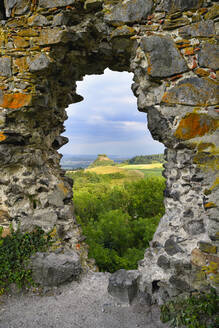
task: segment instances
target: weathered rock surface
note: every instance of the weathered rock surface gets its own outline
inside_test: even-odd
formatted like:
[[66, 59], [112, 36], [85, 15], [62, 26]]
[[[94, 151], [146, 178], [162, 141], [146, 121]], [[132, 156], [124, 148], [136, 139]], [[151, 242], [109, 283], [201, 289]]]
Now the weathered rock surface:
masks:
[[148, 60], [148, 74], [154, 77], [166, 77], [181, 73], [187, 71], [188, 69], [186, 62], [183, 58], [171, 38], [166, 37], [162, 36], [154, 35], [146, 38], [142, 38], [142, 49], [146, 52]]
[[1, 57], [0, 60], [0, 74], [1, 76], [5, 76], [7, 77], [11, 76], [12, 73], [11, 68], [11, 58], [9, 57]]
[[50, 61], [47, 55], [42, 53], [42, 54], [35, 56], [31, 61], [29, 65], [29, 68], [30, 72], [35, 72], [43, 70], [48, 68], [50, 63]]
[[198, 106], [211, 105], [216, 105], [218, 102], [219, 87], [217, 83], [207, 78], [190, 77], [192, 78], [187, 78], [182, 80], [174, 87], [166, 92], [163, 97], [163, 101], [170, 104], [181, 104]]
[[204, 21], [196, 23], [180, 28], [179, 33], [183, 38], [200, 37], [211, 37], [215, 35], [215, 31], [214, 24], [212, 20], [207, 20], [209, 21]]
[[79, 256], [74, 252], [67, 254], [45, 253], [37, 253], [32, 257], [30, 266], [32, 271], [33, 280], [43, 286], [57, 286], [66, 282], [78, 279], [80, 275], [82, 270]]
[[120, 25], [133, 23], [138, 22], [140, 22], [147, 19], [147, 15], [151, 13], [153, 2], [152, 0], [139, 0], [131, 1], [133, 0], [128, 0], [126, 1], [122, 1], [106, 10], [106, 12], [104, 16], [104, 20], [109, 23], [112, 24], [116, 24]]
[[53, 0], [52, 2], [49, 0], [39, 0], [39, 6], [45, 8], [50, 8], [63, 7], [74, 4], [75, 2], [75, 0]]
[[212, 69], [217, 70], [219, 69], [219, 46], [214, 44], [206, 43], [205, 43], [201, 49], [198, 54], [198, 61], [200, 66], [203, 67], [207, 67]]
[[202, 1], [198, 0], [161, 0], [159, 5], [157, 6], [156, 10], [170, 12], [181, 11], [193, 9], [197, 9], [201, 7], [202, 5]]
[[108, 291], [112, 296], [116, 298], [121, 302], [127, 303], [131, 303], [136, 296], [138, 292], [138, 281], [140, 277], [139, 271], [135, 270], [131, 270], [127, 271], [123, 269], [121, 269], [112, 274], [109, 279]]

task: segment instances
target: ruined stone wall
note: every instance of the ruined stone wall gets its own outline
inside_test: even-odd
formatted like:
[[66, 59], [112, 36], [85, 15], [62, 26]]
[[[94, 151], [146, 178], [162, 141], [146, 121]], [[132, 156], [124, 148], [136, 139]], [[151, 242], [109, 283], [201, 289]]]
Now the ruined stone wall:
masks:
[[[166, 210], [151, 245], [138, 267], [142, 275], [140, 289], [160, 302], [167, 297], [194, 290], [201, 290], [218, 284], [217, 264], [218, 240], [218, 141], [218, 96], [219, 58], [218, 54], [219, 6], [216, 1], [204, 0], [85, 0], [4, 0], [0, 6], [0, 158], [1, 165], [0, 186], [0, 223], [12, 221], [14, 225], [20, 224], [22, 230], [31, 230], [36, 224], [48, 230], [56, 226], [59, 235], [71, 246], [75, 240], [76, 224], [73, 217], [72, 184], [59, 166], [60, 156], [57, 151], [68, 140], [61, 136], [67, 116], [65, 110], [68, 105], [83, 100], [76, 92], [76, 82], [83, 79], [86, 74], [102, 74], [108, 66], [111, 70], [134, 72], [132, 89], [137, 98], [139, 111], [148, 112], [148, 126], [154, 138], [166, 146], [166, 161], [164, 174], [166, 178], [165, 204]], [[203, 266], [208, 266], [208, 271], [203, 271]]]

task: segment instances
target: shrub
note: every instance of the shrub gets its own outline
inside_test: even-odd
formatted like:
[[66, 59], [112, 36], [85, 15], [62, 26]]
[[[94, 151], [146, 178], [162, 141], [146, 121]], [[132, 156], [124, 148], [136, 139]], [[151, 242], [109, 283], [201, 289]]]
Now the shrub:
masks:
[[171, 327], [177, 327], [200, 328], [214, 328], [219, 327], [219, 298], [216, 294], [216, 290], [212, 289], [211, 290], [210, 294], [198, 293], [186, 299], [179, 299], [175, 301], [171, 301], [161, 306], [161, 321], [165, 323], [168, 322], [170, 323]]
[[7, 237], [2, 237], [3, 228], [0, 226], [0, 291], [3, 292], [12, 283], [16, 283], [17, 287], [29, 286], [33, 283], [31, 275], [31, 271], [28, 267], [28, 261], [31, 255], [39, 251], [43, 251], [47, 250], [52, 243], [51, 237], [49, 233], [45, 234], [43, 230], [39, 227], [37, 227], [31, 232], [22, 233], [20, 230], [14, 231], [11, 227], [11, 234], [6, 236]]

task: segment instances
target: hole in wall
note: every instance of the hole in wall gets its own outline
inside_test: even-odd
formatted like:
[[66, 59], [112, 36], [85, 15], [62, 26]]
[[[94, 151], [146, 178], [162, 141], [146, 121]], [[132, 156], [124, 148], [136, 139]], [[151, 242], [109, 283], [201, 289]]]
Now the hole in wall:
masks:
[[154, 154], [163, 153], [165, 147], [160, 143], [153, 139], [147, 127], [146, 114], [138, 112], [137, 107], [137, 100], [131, 90], [133, 74], [125, 72], [117, 72], [106, 69], [103, 75], [90, 75], [85, 77], [83, 81], [77, 83], [77, 93], [84, 97], [83, 101], [69, 106], [67, 110], [68, 119], [65, 123], [66, 131], [64, 135], [69, 138], [69, 142], [61, 148], [61, 153], [65, 155], [73, 154], [82, 155], [86, 154], [95, 156], [99, 153], [106, 153], [109, 155], [114, 155], [126, 158], [142, 154]]
[[0, 4], [0, 20], [5, 20], [6, 18], [6, 12], [4, 4], [4, 1], [1, 1]]
[[[119, 161], [123, 161], [138, 155], [155, 154], [163, 153], [164, 146], [152, 138], [146, 124], [146, 115], [137, 111], [137, 101], [131, 90], [133, 74], [129, 73], [114, 72], [107, 69], [103, 75], [96, 75], [86, 76], [82, 82], [77, 83], [77, 93], [84, 97], [84, 101], [70, 106], [67, 110], [68, 115], [65, 136], [69, 138], [69, 143], [61, 148], [64, 155], [62, 161], [63, 168], [67, 170], [87, 166], [96, 159], [98, 154], [106, 154], [110, 160], [113, 160], [115, 165], [106, 166], [102, 169], [98, 166], [85, 171], [81, 175], [80, 171], [66, 174], [75, 180], [74, 189], [74, 197], [75, 213], [77, 220], [81, 225], [85, 236], [87, 237], [86, 241], [90, 246], [90, 256], [95, 258], [97, 264], [102, 271], [115, 271], [121, 268], [130, 269], [136, 268], [138, 260], [143, 259], [145, 248], [149, 246], [149, 240], [144, 239], [144, 230], [151, 218], [155, 232], [162, 210], [159, 213], [155, 211], [156, 207], [146, 202], [142, 195], [143, 191], [137, 196], [142, 204], [140, 212], [133, 204], [129, 206], [130, 199], [137, 193], [134, 189], [149, 188], [147, 184], [141, 185], [140, 181], [144, 179], [144, 172], [134, 167], [129, 170], [130, 176], [125, 176], [124, 169], [116, 165]], [[98, 240], [95, 234], [98, 230], [105, 235]], [[100, 264], [103, 257], [109, 258], [108, 264]], [[134, 239], [139, 234], [141, 240], [135, 243]], [[123, 186], [124, 182], [128, 185], [127, 190]], [[162, 188], [158, 187], [162, 195]], [[133, 196], [126, 196], [130, 192]], [[122, 239], [123, 245], [119, 245]], [[112, 223], [110, 228], [108, 222]], [[129, 238], [132, 233], [134, 237]], [[135, 185], [139, 180], [139, 185]], [[151, 208], [151, 212], [146, 207]], [[127, 253], [123, 248], [126, 247]]]
[[157, 292], [160, 288], [159, 284], [160, 280], [154, 280], [152, 283], [152, 293], [153, 293]]

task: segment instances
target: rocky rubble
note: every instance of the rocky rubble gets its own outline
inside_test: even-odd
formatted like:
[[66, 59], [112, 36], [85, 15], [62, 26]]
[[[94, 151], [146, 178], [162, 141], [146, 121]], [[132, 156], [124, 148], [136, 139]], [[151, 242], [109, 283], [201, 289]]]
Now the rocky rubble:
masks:
[[[218, 285], [218, 271], [201, 270], [212, 263], [218, 264], [218, 127], [218, 80], [219, 76], [217, 55], [218, 51], [219, 7], [216, 1], [183, 0], [139, 1], [61, 0], [50, 1], [46, 0], [5, 0], [0, 6], [0, 155], [1, 166], [0, 189], [0, 223], [6, 220], [28, 231], [39, 225], [46, 231], [57, 228], [57, 238], [61, 238], [68, 247], [75, 249], [81, 246], [73, 213], [72, 194], [72, 183], [64, 174], [59, 165], [61, 156], [57, 151], [67, 140], [61, 137], [67, 117], [65, 110], [67, 105], [83, 100], [76, 92], [76, 82], [83, 79], [86, 74], [102, 74], [107, 67], [113, 70], [133, 72], [134, 78], [132, 89], [137, 98], [138, 110], [148, 113], [148, 126], [154, 138], [166, 146], [166, 161], [164, 175], [166, 179], [165, 201], [166, 213], [162, 219], [150, 247], [139, 265], [141, 292], [152, 294], [152, 300], [160, 302], [185, 291], [202, 290]], [[203, 243], [211, 246], [202, 248]]]

